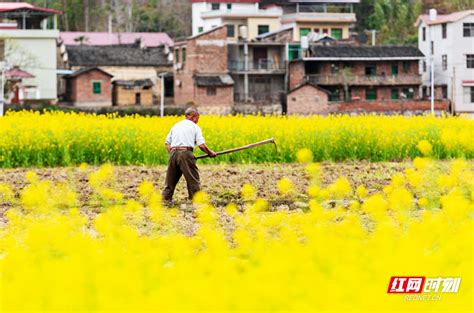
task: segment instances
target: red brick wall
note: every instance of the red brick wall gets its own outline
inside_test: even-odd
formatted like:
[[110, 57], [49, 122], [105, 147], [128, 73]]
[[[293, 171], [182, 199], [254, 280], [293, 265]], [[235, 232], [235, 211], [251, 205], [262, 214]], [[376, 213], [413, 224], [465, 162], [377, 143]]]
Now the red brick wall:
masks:
[[306, 77], [304, 62], [300, 61], [301, 62], [290, 62], [289, 67], [289, 87], [288, 85], [289, 90], [291, 90], [301, 85], [305, 82], [305, 75]]
[[[72, 88], [70, 98], [72, 102], [78, 103], [85, 102], [89, 103], [102, 102], [111, 102], [112, 98], [112, 88], [111, 77], [98, 70], [91, 70], [72, 79]], [[93, 81], [101, 81], [101, 94], [93, 94]]]
[[[207, 101], [206, 97], [196, 96], [203, 94], [198, 91], [193, 78], [195, 74], [228, 74], [228, 50], [226, 42], [227, 36], [227, 32], [225, 27], [221, 27], [211, 32], [187, 40], [185, 44], [181, 45], [176, 45], [175, 50], [179, 51], [180, 64], [182, 61], [182, 53], [184, 46], [186, 49], [186, 60], [181, 69], [177, 70], [175, 66], [174, 75], [175, 86], [174, 93], [174, 100], [177, 105], [189, 104], [200, 105], [207, 105], [203, 100]], [[222, 97], [227, 101], [228, 95]], [[233, 99], [233, 94], [229, 97]], [[174, 62], [176, 65], [176, 57]], [[226, 94], [227, 91], [221, 93]], [[215, 98], [220, 98], [220, 95]]]
[[310, 85], [306, 85], [292, 92], [287, 95], [287, 114], [303, 114], [318, 113], [323, 112], [328, 109], [328, 94], [321, 90]]
[[[317, 106], [317, 110], [308, 110], [304, 103], [300, 103], [297, 105], [301, 108], [295, 113], [304, 114], [309, 114], [313, 113], [320, 114], [343, 113], [370, 113], [374, 112], [383, 113], [399, 113], [410, 112], [414, 113], [419, 112], [429, 112], [431, 109], [430, 101], [422, 100], [413, 100], [411, 101], [360, 101], [328, 103], [327, 105], [323, 105]], [[435, 111], [449, 111], [449, 101], [445, 100], [437, 100], [435, 103]], [[288, 107], [291, 102], [289, 98]]]
[[207, 95], [207, 87], [196, 87], [196, 93], [195, 97], [197, 105], [209, 107], [212, 106], [233, 106], [233, 86], [226, 87], [216, 87], [216, 95], [210, 96]]
[[[403, 65], [403, 61], [394, 61], [378, 62], [360, 61], [358, 62], [351, 62], [352, 65], [351, 70], [351, 75], [365, 75], [365, 66], [368, 64], [376, 64], [376, 75], [382, 75], [384, 72], [387, 76], [391, 75], [391, 66], [396, 63], [398, 66], [398, 75], [419, 75], [419, 65], [418, 61], [407, 61], [410, 65], [407, 72], [404, 71]], [[320, 75], [333, 75], [331, 64], [336, 63], [339, 69], [339, 72], [335, 74], [342, 74], [344, 67], [345, 62], [321, 62], [320, 69]]]

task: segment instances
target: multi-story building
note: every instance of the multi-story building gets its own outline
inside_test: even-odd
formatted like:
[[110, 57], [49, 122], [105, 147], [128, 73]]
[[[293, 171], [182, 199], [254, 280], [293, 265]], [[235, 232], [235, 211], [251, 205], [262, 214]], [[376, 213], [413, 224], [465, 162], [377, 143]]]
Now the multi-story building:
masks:
[[361, 0], [316, 0], [310, 1], [306, 0], [293, 0], [289, 1], [279, 0], [263, 0], [261, 5], [265, 5], [274, 4], [282, 7], [283, 13], [281, 20], [282, 26], [292, 26], [294, 31], [293, 38], [294, 41], [300, 41], [302, 36], [306, 36], [310, 33], [314, 33], [321, 36], [327, 35], [337, 40], [346, 39], [350, 38], [351, 29], [356, 21], [356, 15], [354, 12], [354, 4], [358, 4]]
[[277, 6], [270, 6], [264, 9], [260, 9], [260, 0], [192, 0], [192, 34], [194, 36], [220, 26], [226, 25], [227, 33], [227, 38], [237, 40], [239, 36], [239, 30], [240, 26], [246, 26], [248, 31], [248, 39], [252, 39], [261, 34], [278, 30], [281, 26], [282, 9]]
[[57, 28], [57, 15], [62, 12], [56, 10], [37, 7], [23, 2], [0, 2], [0, 60], [6, 61], [7, 67], [19, 69], [26, 73], [21, 80], [15, 82], [13, 99], [22, 100], [46, 100], [54, 103], [57, 99], [56, 41], [59, 35]]
[[422, 66], [423, 94], [426, 98], [430, 97], [431, 79], [431, 60], [433, 60], [434, 72], [435, 98], [449, 98], [452, 102], [452, 108], [455, 113], [469, 113], [474, 114], [474, 10], [468, 10], [445, 15], [437, 15], [434, 20], [430, 20], [429, 15], [423, 15], [418, 18], [416, 25], [418, 28], [418, 45], [420, 50], [424, 53], [425, 57], [422, 62]]
[[174, 73], [175, 81], [175, 104], [180, 105], [193, 104], [199, 106], [204, 111], [216, 113], [245, 112], [255, 111], [272, 112], [281, 111], [281, 99], [286, 93], [286, 73], [286, 44], [281, 42], [268, 40], [247, 42], [242, 40], [236, 41], [228, 40], [226, 24], [189, 38], [185, 42], [175, 43], [175, 69]]
[[[425, 57], [416, 47], [408, 46], [339, 46], [311, 45], [301, 60], [291, 61], [289, 67], [289, 95], [288, 104], [290, 112], [325, 113], [350, 111], [359, 112], [389, 111], [401, 113], [407, 111], [428, 111], [430, 107], [430, 101], [420, 101], [420, 88], [422, 81], [419, 72], [419, 61]], [[440, 111], [448, 110], [448, 102], [436, 102], [435, 110]], [[317, 103], [296, 103], [298, 99], [318, 99]], [[303, 106], [305, 110], [293, 107], [296, 105]], [[327, 94], [327, 98], [323, 96], [322, 90]], [[296, 102], [292, 104], [294, 98]], [[312, 86], [317, 88], [308, 88]]]

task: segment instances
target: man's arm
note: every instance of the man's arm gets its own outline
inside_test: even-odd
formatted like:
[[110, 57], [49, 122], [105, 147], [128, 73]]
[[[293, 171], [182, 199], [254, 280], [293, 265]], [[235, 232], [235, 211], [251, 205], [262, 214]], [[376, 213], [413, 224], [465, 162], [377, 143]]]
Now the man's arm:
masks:
[[166, 149], [168, 154], [170, 153], [171, 149], [171, 139], [172, 131], [171, 129], [167, 136], [165, 140]]
[[196, 129], [196, 135], [195, 140], [198, 147], [210, 157], [213, 158], [217, 156], [217, 154], [209, 148], [207, 146], [205, 143], [204, 136], [203, 138], [202, 132], [199, 126], [197, 126]]
[[209, 156], [212, 158], [216, 157], [217, 155], [216, 153], [209, 148], [208, 148], [206, 144], [202, 144], [198, 146], [200, 147], [199, 148]]

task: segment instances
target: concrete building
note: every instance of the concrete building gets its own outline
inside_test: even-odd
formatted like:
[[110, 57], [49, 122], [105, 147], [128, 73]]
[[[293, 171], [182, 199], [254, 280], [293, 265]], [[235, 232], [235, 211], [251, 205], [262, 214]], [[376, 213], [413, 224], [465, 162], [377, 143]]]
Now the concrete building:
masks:
[[468, 10], [445, 15], [439, 15], [431, 22], [428, 15], [423, 15], [418, 18], [416, 25], [418, 28], [418, 46], [425, 56], [421, 64], [423, 87], [423, 96], [428, 99], [431, 93], [430, 50], [433, 52], [434, 72], [435, 98], [447, 98], [451, 99], [453, 112], [458, 113], [467, 113], [474, 114], [474, 10]]
[[246, 26], [248, 30], [248, 39], [252, 39], [261, 34], [278, 30], [281, 26], [282, 8], [272, 5], [261, 9], [259, 0], [228, 0], [224, 1], [218, 0], [192, 0], [192, 32], [193, 36], [219, 26], [226, 25], [228, 38], [237, 40], [239, 36], [239, 26]]
[[31, 76], [23, 79], [21, 97], [20, 102], [27, 100], [45, 100], [51, 102], [57, 102], [57, 78], [56, 43], [60, 33], [57, 29], [57, 15], [62, 13], [56, 10], [37, 7], [27, 3], [21, 2], [0, 2], [0, 61], [6, 61], [10, 68], [16, 67], [31, 74]]
[[315, 0], [311, 1], [299, 0], [286, 1], [282, 0], [262, 0], [261, 6], [273, 4], [281, 7], [283, 11], [281, 22], [282, 26], [293, 26], [293, 41], [300, 41], [303, 36], [307, 36], [312, 33], [317, 36], [324, 36], [328, 35], [337, 40], [345, 39], [349, 39], [352, 27], [356, 21], [356, 15], [354, 12], [354, 4], [358, 4], [361, 0]]

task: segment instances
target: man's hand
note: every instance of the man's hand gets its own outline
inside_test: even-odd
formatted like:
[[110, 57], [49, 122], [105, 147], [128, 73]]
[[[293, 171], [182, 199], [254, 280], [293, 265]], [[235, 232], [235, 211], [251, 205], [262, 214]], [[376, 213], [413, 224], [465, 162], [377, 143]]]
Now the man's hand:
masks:
[[209, 157], [214, 158], [217, 156], [217, 153], [216, 153], [205, 145], [206, 144], [203, 144], [198, 147], [209, 156]]
[[166, 149], [168, 153], [169, 154], [171, 150], [171, 145], [170, 144], [166, 144]]

